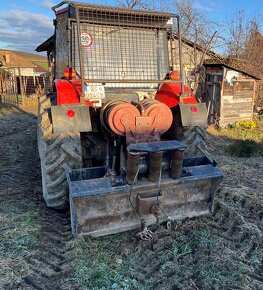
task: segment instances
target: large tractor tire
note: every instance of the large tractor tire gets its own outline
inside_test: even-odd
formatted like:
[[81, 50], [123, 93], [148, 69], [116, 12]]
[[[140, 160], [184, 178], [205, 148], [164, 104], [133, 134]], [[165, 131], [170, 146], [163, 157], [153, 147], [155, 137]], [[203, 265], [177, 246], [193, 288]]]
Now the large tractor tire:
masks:
[[178, 106], [172, 109], [173, 117], [173, 123], [169, 131], [169, 133], [172, 137], [174, 139], [179, 140], [183, 142], [187, 145], [187, 149], [185, 151], [185, 156], [188, 157], [195, 157], [205, 155], [209, 156], [207, 149], [209, 145], [209, 140], [207, 136], [205, 128], [198, 127], [183, 127], [182, 125], [180, 109]]
[[68, 186], [66, 178], [66, 172], [70, 170], [70, 169], [81, 168], [82, 164], [81, 144], [80, 135], [79, 133], [67, 133], [53, 134], [52, 129], [51, 110], [50, 99], [45, 96], [39, 98], [38, 132], [38, 148], [41, 161], [42, 185], [44, 199], [48, 207], [59, 209], [65, 207], [68, 201]]
[[205, 155], [208, 155], [207, 149], [209, 145], [209, 141], [206, 132], [205, 128], [203, 128], [196, 126], [198, 127], [183, 127], [183, 133], [182, 142], [183, 142], [188, 146], [185, 152], [185, 155], [189, 157], [193, 157]]

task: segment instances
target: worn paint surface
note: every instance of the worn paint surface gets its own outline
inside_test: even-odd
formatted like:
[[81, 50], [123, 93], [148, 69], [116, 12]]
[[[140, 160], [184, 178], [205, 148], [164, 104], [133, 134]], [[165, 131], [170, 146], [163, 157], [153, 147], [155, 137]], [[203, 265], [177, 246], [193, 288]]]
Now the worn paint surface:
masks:
[[218, 67], [207, 67], [207, 101], [212, 101], [212, 108], [210, 114], [212, 114], [214, 118], [216, 118], [220, 125], [223, 126], [234, 123], [239, 120], [251, 120], [253, 115], [253, 101], [255, 93], [255, 87], [256, 83], [255, 79], [235, 70], [220, 66]]

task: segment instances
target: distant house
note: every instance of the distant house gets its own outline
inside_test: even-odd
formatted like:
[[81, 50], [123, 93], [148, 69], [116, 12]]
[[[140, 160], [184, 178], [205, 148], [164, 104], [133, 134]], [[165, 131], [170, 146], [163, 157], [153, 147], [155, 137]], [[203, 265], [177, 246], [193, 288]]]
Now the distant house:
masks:
[[[256, 95], [258, 94], [261, 77], [259, 73], [255, 71], [255, 66], [249, 64], [237, 59], [227, 58], [210, 50], [196, 44], [188, 39], [182, 38], [182, 57], [184, 74], [187, 85], [193, 89], [195, 84], [195, 72], [199, 70], [200, 74], [200, 78], [198, 84], [199, 88], [196, 94], [202, 101], [206, 101], [209, 110], [208, 117], [208, 122], [212, 124], [223, 126], [234, 123], [238, 120], [251, 120], [253, 116], [253, 107]], [[174, 46], [178, 45], [178, 36], [174, 33]], [[179, 57], [177, 56], [175, 60], [175, 64], [179, 69]]]
[[255, 96], [256, 84], [260, 78], [249, 71], [246, 70], [236, 63], [229, 64], [226, 58], [225, 62], [210, 60], [205, 61], [204, 65], [206, 69], [206, 99], [209, 111], [208, 114], [208, 122], [212, 124], [223, 126], [234, 123], [239, 120], [251, 120], [253, 116], [253, 105]]
[[8, 71], [9, 75], [11, 75], [13, 80], [13, 90], [18, 94], [25, 95], [29, 95], [34, 94], [36, 90], [39, 86], [43, 88], [46, 84], [45, 85], [45, 80], [48, 73], [48, 65], [46, 57], [37, 55], [30, 53], [16, 51], [6, 50], [0, 50], [0, 66], [2, 70]]

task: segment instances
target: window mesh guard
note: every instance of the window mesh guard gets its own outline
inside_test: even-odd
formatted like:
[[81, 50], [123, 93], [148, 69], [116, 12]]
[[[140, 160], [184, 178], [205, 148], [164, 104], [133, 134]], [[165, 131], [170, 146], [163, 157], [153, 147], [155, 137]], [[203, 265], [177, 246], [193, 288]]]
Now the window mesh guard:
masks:
[[[80, 72], [80, 66], [82, 61], [82, 71], [85, 81], [90, 82], [106, 83], [107, 86], [116, 87], [128, 86], [131, 87], [149, 87], [156, 88], [159, 82], [163, 81], [170, 67], [169, 60], [169, 53], [170, 51], [168, 37], [171, 28], [167, 29], [166, 25], [170, 18], [162, 16], [147, 13], [140, 15], [134, 14], [130, 11], [126, 14], [117, 10], [111, 11], [107, 10], [103, 11], [93, 10], [81, 8], [79, 12], [79, 18], [80, 24], [79, 28], [80, 40], [78, 40], [77, 23], [73, 21], [72, 40], [73, 66]], [[80, 44], [82, 58], [79, 57], [79, 44]]]

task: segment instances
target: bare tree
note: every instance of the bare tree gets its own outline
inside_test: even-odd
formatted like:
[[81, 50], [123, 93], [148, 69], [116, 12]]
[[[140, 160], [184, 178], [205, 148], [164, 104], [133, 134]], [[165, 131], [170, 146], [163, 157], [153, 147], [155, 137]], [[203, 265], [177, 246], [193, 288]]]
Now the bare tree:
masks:
[[[188, 78], [194, 81], [194, 92], [196, 92], [202, 75], [202, 66], [207, 52], [217, 40], [216, 36], [217, 24], [207, 19], [204, 14], [202, 14], [200, 10], [196, 9], [193, 4], [193, 0], [164, 0], [160, 1], [148, 0], [117, 0], [120, 6], [133, 9], [140, 8], [150, 10], [157, 8], [162, 11], [175, 13], [179, 16], [181, 24], [181, 34], [184, 39], [191, 41], [193, 45], [191, 49], [183, 49], [183, 62], [186, 61], [193, 70], [191, 71], [192, 75]], [[178, 34], [177, 27], [175, 25], [175, 33]], [[186, 45], [185, 48], [190, 46]]]
[[[260, 26], [259, 24], [261, 19], [261, 15], [255, 15], [251, 18], [246, 17], [245, 11], [241, 10], [242, 11], [238, 11], [231, 21], [228, 21], [227, 30], [228, 34], [227, 45], [228, 63], [233, 66], [235, 66], [260, 78], [263, 78], [263, 36], [260, 30]], [[263, 104], [263, 86], [262, 81], [258, 83], [259, 87], [256, 92], [255, 105]]]
[[193, 45], [193, 49], [183, 49], [183, 59], [187, 61], [194, 68], [191, 73], [190, 79], [194, 81], [194, 86], [192, 87], [194, 94], [198, 93], [198, 97], [202, 98], [204, 91], [201, 84], [203, 84], [205, 79], [204, 70], [202, 69], [205, 58], [207, 53], [216, 42], [217, 40], [217, 33], [218, 25], [212, 21], [211, 21], [199, 10], [194, 7], [192, 0], [173, 0], [176, 12], [179, 16], [181, 20], [181, 33], [183, 38], [191, 41]]
[[[260, 29], [259, 25], [256, 20], [251, 21], [251, 26], [243, 52], [242, 58], [246, 61], [246, 64], [253, 68], [250, 68], [253, 73], [258, 76], [262, 79], [263, 77], [263, 36], [261, 32], [260, 33]], [[255, 99], [254, 104], [255, 104], [255, 108], [260, 108], [261, 112], [263, 112], [263, 82], [262, 80], [259, 82], [257, 82], [257, 87]]]
[[150, 10], [154, 10], [156, 8], [155, 1], [153, 0], [117, 0], [117, 4], [118, 2], [119, 6], [124, 7], [130, 9], [139, 9]]
[[181, 28], [182, 36], [187, 39], [199, 45], [206, 47], [211, 40], [211, 38], [215, 31], [218, 30], [218, 24], [210, 20], [199, 10], [194, 7], [192, 0], [173, 0], [172, 6], [174, 6], [176, 13], [180, 16], [181, 22]]
[[229, 38], [227, 42], [227, 52], [228, 56], [238, 58], [244, 53], [245, 44], [247, 41], [249, 33], [249, 21], [246, 20], [244, 10], [240, 10], [242, 11], [238, 11], [234, 16], [233, 15], [231, 20], [228, 20], [227, 25]]
[[258, 23], [256, 20], [252, 20], [254, 21], [251, 21], [251, 27], [243, 49], [241, 57], [245, 59], [248, 62], [255, 65], [263, 75], [263, 36], [261, 32], [260, 33], [260, 28]]

